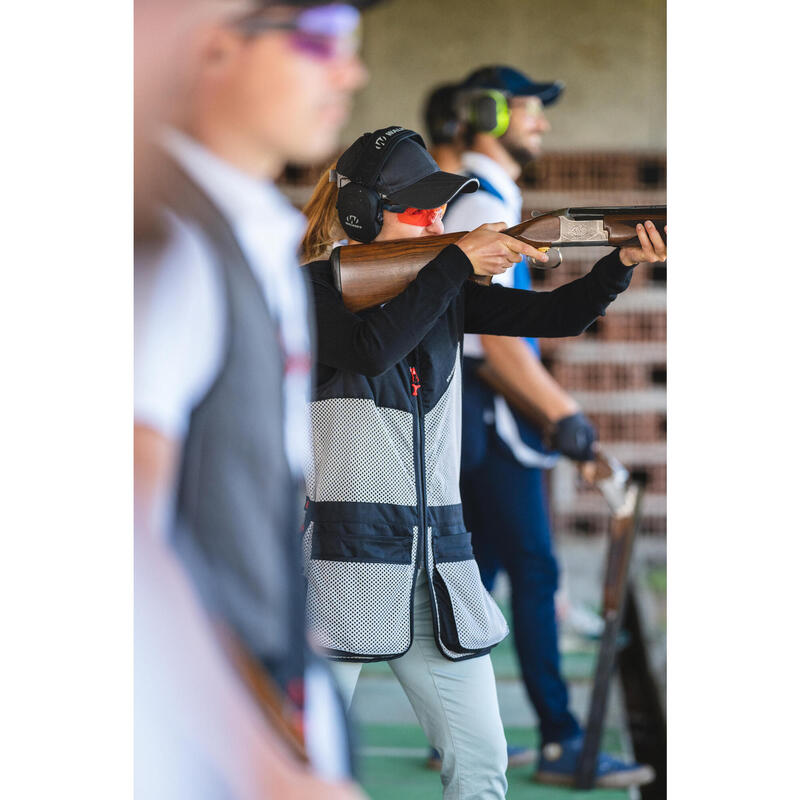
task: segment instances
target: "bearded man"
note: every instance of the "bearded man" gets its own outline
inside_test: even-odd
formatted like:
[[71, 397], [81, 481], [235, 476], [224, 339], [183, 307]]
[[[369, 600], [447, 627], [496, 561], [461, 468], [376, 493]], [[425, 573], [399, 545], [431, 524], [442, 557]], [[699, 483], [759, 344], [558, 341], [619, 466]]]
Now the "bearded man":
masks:
[[[464, 339], [461, 493], [465, 525], [472, 533], [473, 549], [485, 587], [490, 591], [500, 567], [507, 572], [511, 585], [515, 645], [525, 686], [540, 722], [540, 751], [535, 779], [546, 784], [571, 784], [583, 742], [583, 730], [569, 708], [567, 685], [560, 672], [555, 597], [558, 586], [558, 565], [553, 553], [544, 474], [562, 454], [580, 463], [593, 459], [594, 428], [571, 396], [551, 376], [540, 362], [537, 339], [468, 334]], [[480, 181], [480, 190], [451, 202], [444, 219], [445, 232], [471, 230], [483, 223], [503, 221], [510, 227], [521, 222], [522, 196], [516, 183], [524, 166], [540, 153], [542, 135], [551, 129], [543, 109], [558, 100], [564, 88], [560, 81], [537, 82], [510, 66], [494, 65], [480, 68], [467, 77], [452, 95], [454, 112], [467, 148], [462, 157], [462, 172]], [[485, 360], [512, 384], [522, 382], [556, 432], [546, 445], [538, 432], [477, 377], [475, 370]], [[595, 785], [609, 787], [641, 785], [654, 779], [651, 766], [623, 762], [602, 752], [599, 757]], [[528, 265], [523, 261], [496, 278], [495, 282], [521, 289], [531, 289]], [[531, 762], [533, 754], [523, 748], [509, 746], [509, 766]], [[655, 253], [643, 249], [638, 260], [655, 259]]]

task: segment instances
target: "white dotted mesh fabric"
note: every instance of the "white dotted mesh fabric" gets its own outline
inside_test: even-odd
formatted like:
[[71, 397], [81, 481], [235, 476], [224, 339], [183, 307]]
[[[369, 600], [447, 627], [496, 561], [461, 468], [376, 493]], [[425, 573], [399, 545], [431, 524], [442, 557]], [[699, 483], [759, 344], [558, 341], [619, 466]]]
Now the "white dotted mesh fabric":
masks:
[[448, 387], [432, 410], [425, 417], [425, 459], [426, 485], [428, 505], [433, 506], [460, 504], [459, 476], [461, 453], [461, 371], [459, 351], [458, 351]]
[[312, 428], [313, 464], [309, 465], [306, 476], [308, 494], [313, 501], [387, 503], [399, 505], [415, 505], [417, 501], [413, 449], [413, 418], [409, 412], [376, 406], [372, 399], [329, 399], [309, 403]]
[[459, 644], [466, 649], [480, 649], [492, 646], [505, 638], [509, 630], [502, 613], [491, 596], [483, 586], [477, 565], [474, 559], [464, 561], [441, 563], [435, 565], [447, 588], [453, 608]]
[[404, 652], [411, 644], [411, 594], [418, 535], [414, 527], [411, 563], [407, 565], [332, 561], [313, 559], [309, 561], [308, 573], [307, 617], [311, 635], [315, 643], [323, 647], [365, 656], [394, 655]]

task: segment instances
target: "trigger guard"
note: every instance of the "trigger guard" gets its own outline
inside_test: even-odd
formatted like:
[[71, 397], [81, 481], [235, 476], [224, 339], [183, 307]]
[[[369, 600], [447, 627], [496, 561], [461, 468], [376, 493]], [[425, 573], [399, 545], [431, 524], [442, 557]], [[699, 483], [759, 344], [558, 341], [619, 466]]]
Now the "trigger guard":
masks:
[[548, 261], [545, 263], [539, 262], [526, 255], [528, 267], [545, 271], [548, 271], [557, 267], [562, 263], [562, 255], [560, 249], [554, 247], [549, 249], [547, 253], [548, 257]]

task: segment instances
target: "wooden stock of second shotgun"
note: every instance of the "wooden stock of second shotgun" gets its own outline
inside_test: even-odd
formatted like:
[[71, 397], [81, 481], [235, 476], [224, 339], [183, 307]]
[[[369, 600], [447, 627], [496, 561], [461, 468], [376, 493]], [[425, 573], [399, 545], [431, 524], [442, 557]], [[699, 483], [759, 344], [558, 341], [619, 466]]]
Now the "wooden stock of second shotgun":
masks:
[[244, 685], [254, 703], [263, 715], [274, 733], [299, 762], [306, 764], [310, 761], [306, 751], [300, 713], [292, 709], [292, 704], [282, 693], [279, 687], [251, 653], [233, 629], [217, 619], [214, 629], [218, 641], [232, 668]]
[[[347, 308], [355, 312], [384, 303], [403, 291], [423, 267], [432, 261], [445, 247], [458, 241], [467, 231], [443, 235], [336, 247], [330, 256], [334, 280]], [[631, 206], [627, 207], [608, 207], [566, 208], [536, 216], [504, 231], [508, 235], [540, 249], [580, 246], [604, 246], [621, 247], [639, 244], [635, 225], [652, 219], [663, 238], [666, 221], [666, 206]], [[491, 283], [491, 277], [474, 275], [472, 279], [487, 285]]]

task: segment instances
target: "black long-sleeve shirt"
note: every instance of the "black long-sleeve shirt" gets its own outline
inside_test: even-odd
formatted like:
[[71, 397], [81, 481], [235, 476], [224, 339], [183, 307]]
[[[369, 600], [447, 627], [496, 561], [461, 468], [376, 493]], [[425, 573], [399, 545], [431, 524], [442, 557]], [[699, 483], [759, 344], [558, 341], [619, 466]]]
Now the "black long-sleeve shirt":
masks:
[[549, 292], [526, 291], [496, 285], [486, 286], [467, 280], [472, 273], [471, 262], [458, 246], [450, 245], [425, 267], [403, 292], [380, 307], [356, 314], [347, 309], [334, 285], [328, 260], [308, 264], [317, 321], [318, 345], [318, 383], [324, 383], [337, 368], [377, 377], [409, 354], [421, 341], [461, 292], [464, 296], [464, 333], [471, 333], [532, 337], [562, 337], [579, 335], [629, 285], [633, 268], [622, 264], [617, 250], [599, 260], [587, 275]]

